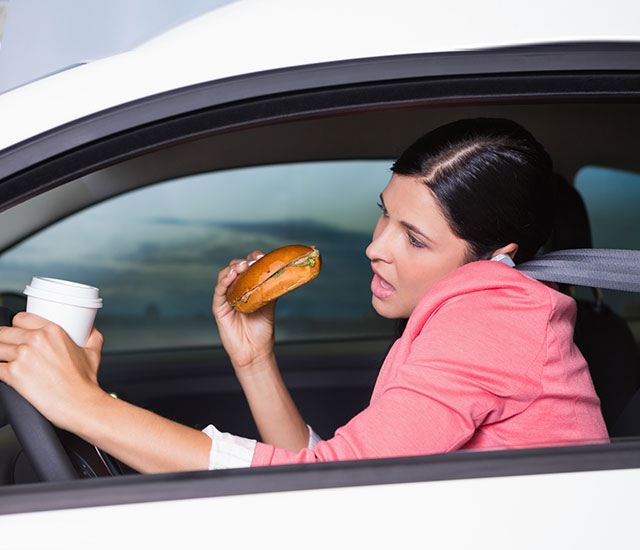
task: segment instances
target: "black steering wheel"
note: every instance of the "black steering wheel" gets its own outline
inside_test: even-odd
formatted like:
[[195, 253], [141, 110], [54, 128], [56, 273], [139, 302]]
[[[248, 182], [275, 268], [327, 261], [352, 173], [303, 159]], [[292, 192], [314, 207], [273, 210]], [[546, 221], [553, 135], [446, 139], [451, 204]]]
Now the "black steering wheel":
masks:
[[[0, 397], [9, 421], [24, 452], [42, 481], [61, 481], [81, 478], [118, 475], [121, 473], [117, 463], [110, 457], [89, 443], [69, 432], [57, 429], [26, 400], [12, 388], [4, 383], [0, 383]], [[7, 308], [0, 307], [0, 326], [10, 326], [13, 315]]]

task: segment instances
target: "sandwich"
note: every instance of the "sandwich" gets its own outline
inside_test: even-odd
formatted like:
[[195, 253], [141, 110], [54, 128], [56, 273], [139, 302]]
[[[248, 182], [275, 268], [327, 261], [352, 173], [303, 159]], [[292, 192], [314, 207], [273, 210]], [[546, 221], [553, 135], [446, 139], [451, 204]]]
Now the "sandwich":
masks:
[[243, 313], [250, 313], [259, 309], [268, 303], [316, 278], [321, 270], [321, 260], [319, 251], [315, 248], [302, 245], [289, 245], [271, 251], [251, 265], [248, 270], [241, 274], [227, 290], [226, 297], [229, 304], [235, 309]]

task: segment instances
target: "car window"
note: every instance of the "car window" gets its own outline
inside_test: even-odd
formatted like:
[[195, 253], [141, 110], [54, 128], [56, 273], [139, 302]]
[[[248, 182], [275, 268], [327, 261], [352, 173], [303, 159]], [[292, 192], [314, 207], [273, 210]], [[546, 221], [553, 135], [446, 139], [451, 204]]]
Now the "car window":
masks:
[[[585, 166], [576, 174], [575, 186], [584, 199], [591, 225], [593, 246], [599, 248], [640, 249], [640, 218], [638, 214], [638, 205], [640, 205], [640, 174], [601, 166]], [[604, 301], [628, 322], [635, 336], [636, 341], [640, 341], [640, 295], [633, 293], [604, 290]]]
[[370, 265], [364, 253], [379, 213], [375, 202], [389, 178], [390, 161], [336, 161], [253, 167], [196, 175], [159, 183], [121, 195], [83, 210], [43, 230], [4, 253], [0, 258], [0, 274], [3, 293], [21, 293], [33, 275], [61, 278], [98, 286], [105, 303], [95, 323], [105, 336], [105, 350], [144, 350], [216, 345], [220, 342], [211, 312], [211, 299], [218, 272], [232, 258], [244, 256], [254, 249], [267, 251], [286, 244], [298, 243], [318, 246], [323, 258], [322, 274], [315, 280], [278, 301], [277, 338], [278, 342], [389, 335], [389, 323], [378, 316], [370, 306]]

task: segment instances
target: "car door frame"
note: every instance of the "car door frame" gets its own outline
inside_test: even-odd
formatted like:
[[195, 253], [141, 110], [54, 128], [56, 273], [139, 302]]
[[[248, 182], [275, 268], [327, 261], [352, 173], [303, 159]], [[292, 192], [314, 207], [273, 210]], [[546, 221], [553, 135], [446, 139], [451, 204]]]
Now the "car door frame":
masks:
[[[37, 136], [0, 152], [0, 202], [4, 209], [100, 168], [177, 143], [254, 126], [357, 110], [419, 105], [446, 105], [458, 103], [637, 100], [640, 96], [640, 45], [633, 43], [563, 44], [498, 49], [484, 52], [459, 52], [349, 61], [280, 70], [210, 82], [127, 104]], [[238, 471], [181, 473], [158, 476], [130, 476], [56, 484], [38, 484], [0, 488], [0, 514], [142, 502], [369, 485], [458, 480], [476, 478], [640, 468], [640, 440], [632, 439], [605, 444], [441, 455], [253, 469]], [[105, 361], [119, 361], [117, 356]]]

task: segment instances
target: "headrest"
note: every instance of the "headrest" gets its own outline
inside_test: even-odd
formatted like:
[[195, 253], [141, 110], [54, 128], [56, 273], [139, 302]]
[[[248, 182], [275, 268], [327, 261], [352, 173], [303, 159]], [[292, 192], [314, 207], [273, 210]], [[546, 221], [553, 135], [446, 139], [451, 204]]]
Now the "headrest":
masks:
[[569, 249], [592, 248], [592, 239], [589, 219], [584, 202], [577, 190], [560, 175], [554, 174], [553, 178], [555, 195], [555, 207], [554, 226], [547, 250], [551, 251]]

